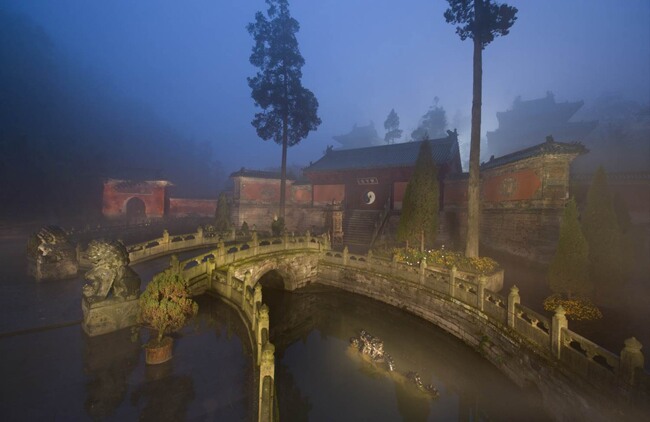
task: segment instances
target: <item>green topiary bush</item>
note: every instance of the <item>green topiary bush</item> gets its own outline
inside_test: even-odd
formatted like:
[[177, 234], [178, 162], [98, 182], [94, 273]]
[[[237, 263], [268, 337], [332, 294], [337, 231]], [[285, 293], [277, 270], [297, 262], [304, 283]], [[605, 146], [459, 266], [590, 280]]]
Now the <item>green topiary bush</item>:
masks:
[[187, 283], [183, 278], [181, 274], [173, 273], [170, 268], [156, 275], [139, 298], [140, 309], [139, 316], [139, 321], [154, 328], [158, 333], [156, 340], [149, 343], [160, 344], [166, 334], [177, 331], [184, 326], [188, 318], [195, 316], [198, 311], [198, 305], [190, 297]]

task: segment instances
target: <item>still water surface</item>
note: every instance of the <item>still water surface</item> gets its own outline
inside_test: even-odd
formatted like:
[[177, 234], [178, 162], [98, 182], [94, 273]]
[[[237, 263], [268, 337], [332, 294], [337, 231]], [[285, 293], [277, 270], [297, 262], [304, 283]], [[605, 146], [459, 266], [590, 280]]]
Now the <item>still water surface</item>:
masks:
[[[276, 386], [282, 420], [343, 421], [449, 421], [484, 421], [548, 420], [535, 393], [522, 391], [493, 367], [476, 351], [440, 329], [412, 315], [379, 302], [335, 289], [315, 285], [292, 293], [270, 288], [264, 289], [264, 297], [271, 309], [271, 340], [276, 346]], [[350, 337], [357, 336], [362, 328], [384, 340], [384, 350], [392, 355], [398, 373], [418, 372], [424, 384], [431, 383], [441, 392], [437, 399], [431, 399], [401, 377], [390, 374], [359, 356], [349, 345]]]

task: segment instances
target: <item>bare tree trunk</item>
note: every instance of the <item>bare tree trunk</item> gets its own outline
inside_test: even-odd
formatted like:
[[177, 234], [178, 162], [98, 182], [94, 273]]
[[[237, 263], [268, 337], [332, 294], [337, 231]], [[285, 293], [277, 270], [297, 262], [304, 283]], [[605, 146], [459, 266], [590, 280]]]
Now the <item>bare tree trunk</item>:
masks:
[[288, 139], [288, 117], [283, 118], [283, 135], [282, 152], [281, 175], [280, 194], [279, 217], [283, 219], [285, 218], [286, 189], [286, 163], [287, 159]]
[[479, 253], [479, 230], [480, 208], [480, 179], [479, 175], [480, 155], [480, 140], [482, 93], [482, 42], [474, 38], [473, 71], [473, 95], [469, 170], [467, 216], [468, 219], [467, 226], [466, 250], [465, 255], [468, 257], [478, 257]]

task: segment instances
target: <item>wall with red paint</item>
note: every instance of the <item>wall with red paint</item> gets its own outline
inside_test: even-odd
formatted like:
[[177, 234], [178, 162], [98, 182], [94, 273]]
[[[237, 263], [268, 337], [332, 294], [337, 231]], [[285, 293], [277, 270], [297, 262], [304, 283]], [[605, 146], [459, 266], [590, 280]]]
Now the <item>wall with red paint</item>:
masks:
[[217, 199], [196, 199], [174, 198], [170, 198], [169, 203], [169, 209], [168, 216], [173, 217], [186, 217], [190, 216], [207, 217], [214, 217], [217, 205]]

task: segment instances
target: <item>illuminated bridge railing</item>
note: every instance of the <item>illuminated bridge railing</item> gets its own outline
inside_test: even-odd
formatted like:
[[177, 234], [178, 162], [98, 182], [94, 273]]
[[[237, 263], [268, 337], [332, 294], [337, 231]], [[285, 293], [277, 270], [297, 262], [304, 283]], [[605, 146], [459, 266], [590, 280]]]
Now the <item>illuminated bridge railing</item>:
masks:
[[[393, 295], [379, 299], [397, 305], [397, 296], [410, 297], [405, 293], [417, 291], [411, 303], [402, 303], [404, 309], [416, 313], [426, 305], [428, 298], [438, 297], [466, 307], [467, 312], [477, 313], [499, 329], [500, 334], [515, 342], [528, 344], [551, 361], [557, 361], [572, 373], [579, 375], [593, 385], [616, 391], [641, 392], [642, 396], [650, 394], [650, 375], [645, 371], [641, 344], [634, 337], [625, 341], [625, 346], [618, 356], [570, 330], [563, 310], [559, 308], [551, 318], [544, 316], [521, 304], [518, 288], [513, 286], [507, 296], [497, 293], [503, 285], [503, 272], [486, 275], [478, 275], [451, 269], [422, 265], [414, 266], [373, 256], [348, 253], [347, 248], [340, 252], [331, 250], [329, 242], [326, 238], [309, 234], [258, 239], [256, 233], [247, 241], [227, 245], [222, 241], [216, 241], [216, 248], [183, 261], [172, 261], [172, 265], [181, 271], [190, 284], [193, 294], [209, 291], [223, 297], [238, 309], [254, 335], [253, 342], [260, 371], [260, 420], [271, 420], [273, 409], [273, 346], [268, 341], [268, 310], [262, 303], [261, 290], [247, 275], [242, 279], [236, 277], [232, 271], [233, 265], [244, 267], [247, 260], [265, 258], [281, 259], [283, 253], [306, 249], [319, 254], [319, 275], [326, 266], [378, 275], [377, 280], [355, 292], [374, 297], [379, 287], [386, 288]], [[208, 244], [198, 233], [193, 234], [165, 237], [133, 246], [130, 252], [136, 262], [180, 250], [185, 250]], [[345, 288], [345, 280], [340, 285]]]
[[[570, 330], [564, 310], [560, 308], [551, 318], [540, 314], [520, 304], [519, 289], [514, 285], [506, 297], [487, 287], [495, 284], [500, 290], [499, 275], [480, 276], [440, 267], [431, 268], [424, 263], [419, 266], [414, 266], [373, 256], [350, 254], [346, 249], [341, 252], [328, 250], [323, 253], [322, 261], [327, 264], [379, 274], [390, 280], [390, 290], [396, 294], [411, 289], [417, 289], [419, 296], [437, 295], [476, 309], [502, 328], [503, 335], [515, 334], [518, 340], [523, 340], [551, 359], [559, 360], [569, 370], [580, 375], [590, 383], [615, 390], [641, 390], [645, 394], [650, 394], [650, 375], [644, 369], [644, 358], [641, 351], [642, 345], [633, 337], [625, 341], [625, 345], [619, 356], [613, 353]], [[378, 286], [366, 287], [377, 290]], [[414, 302], [413, 309], [419, 305]]]
[[[308, 233], [302, 236], [285, 235], [281, 237], [259, 239], [254, 231], [252, 237], [249, 241], [226, 245], [223, 241], [218, 241], [215, 249], [182, 261], [172, 256], [170, 267], [173, 271], [181, 274], [188, 282], [191, 293], [195, 295], [207, 292], [218, 295], [238, 310], [249, 330], [251, 343], [255, 355], [259, 376], [258, 421], [272, 421], [274, 413], [274, 373], [275, 365], [273, 344], [269, 342], [269, 311], [267, 306], [262, 303], [262, 287], [251, 279], [251, 273], [247, 271], [243, 279], [235, 276], [232, 264], [244, 262], [248, 259], [266, 256], [276, 256], [281, 253], [310, 250], [317, 253], [327, 247], [325, 238], [312, 236]], [[194, 239], [186, 239], [190, 242]]]

